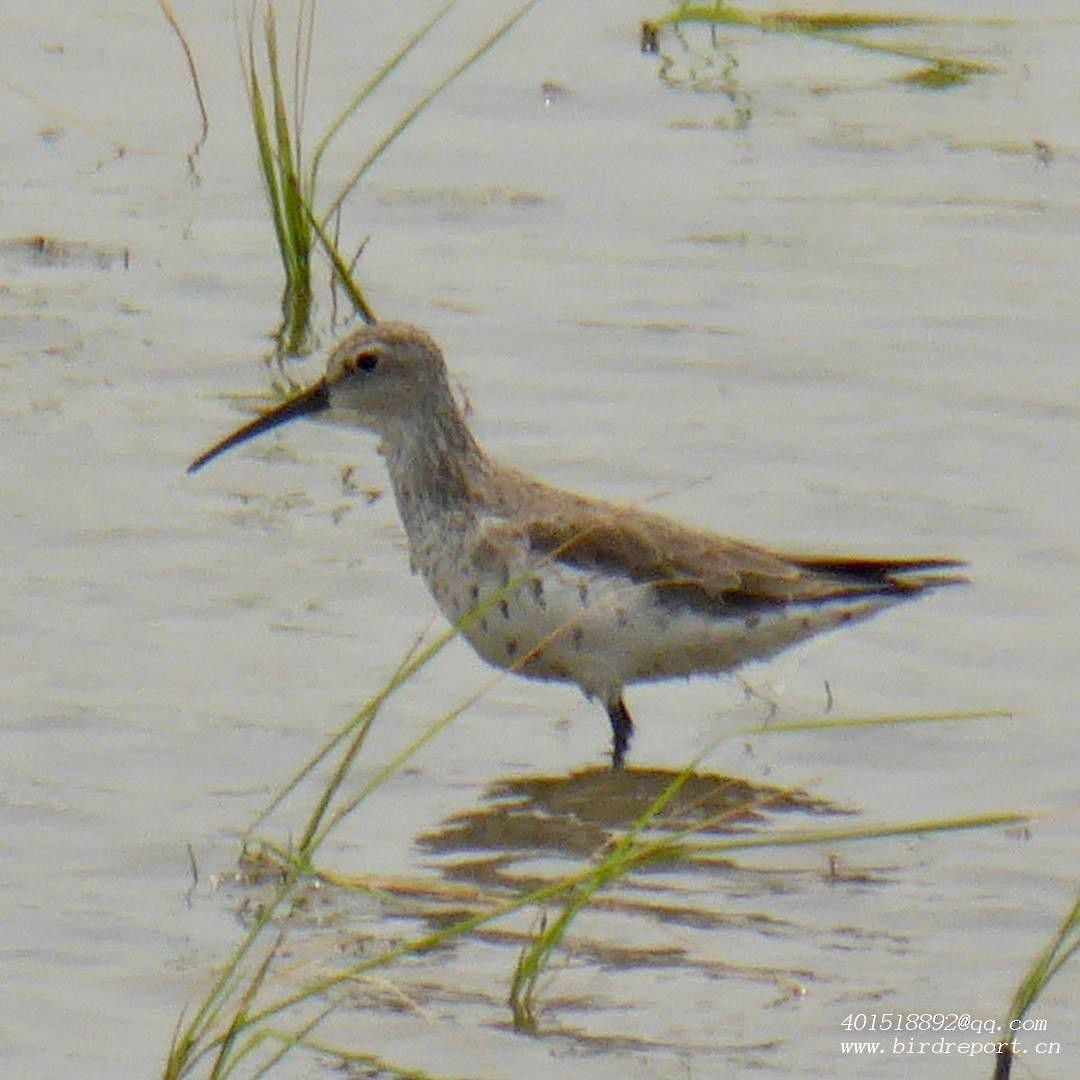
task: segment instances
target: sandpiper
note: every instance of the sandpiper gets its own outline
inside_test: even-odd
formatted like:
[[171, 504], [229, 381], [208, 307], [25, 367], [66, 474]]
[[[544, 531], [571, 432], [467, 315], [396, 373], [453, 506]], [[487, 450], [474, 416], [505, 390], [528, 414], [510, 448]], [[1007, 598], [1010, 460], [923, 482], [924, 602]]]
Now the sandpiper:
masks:
[[843, 624], [865, 618], [935, 587], [962, 582], [965, 578], [943, 572], [963, 564], [957, 560], [788, 555], [680, 525], [652, 513], [559, 490], [494, 461], [476, 442], [452, 393], [441, 349], [427, 333], [407, 324], [384, 322], [351, 332], [330, 353], [326, 374], [310, 387], [238, 429], [197, 458], [187, 471], [194, 472], [225, 450], [297, 417], [325, 411], [378, 434], [410, 550], [412, 571], [420, 573], [441, 610], [486, 662], [531, 678], [569, 682], [605, 706], [613, 732], [612, 767], [621, 768], [634, 727], [623, 692], [632, 683], [729, 671]]

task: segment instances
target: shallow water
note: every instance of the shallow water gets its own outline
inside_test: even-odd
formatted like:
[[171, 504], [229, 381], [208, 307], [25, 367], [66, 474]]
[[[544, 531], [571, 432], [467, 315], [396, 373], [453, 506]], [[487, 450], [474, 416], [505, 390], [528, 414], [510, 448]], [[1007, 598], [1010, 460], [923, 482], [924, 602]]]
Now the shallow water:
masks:
[[[398, 1065], [461, 1076], [912, 1075], [912, 1058], [840, 1056], [841, 1022], [849, 1012], [926, 1011], [1000, 1017], [1023, 970], [1076, 896], [1080, 528], [1076, 282], [1080, 277], [1076, 55], [1080, 23], [1070, 4], [1030, 3], [1014, 21], [893, 33], [988, 59], [1001, 73], [942, 94], [896, 84], [911, 66], [819, 43], [743, 34], [733, 38], [743, 130], [730, 95], [659, 82], [658, 61], [637, 52], [638, 10], [550, 0], [415, 124], [349, 205], [346, 246], [372, 236], [360, 267], [378, 313], [423, 323], [443, 345], [486, 446], [554, 483], [650, 506], [692, 523], [784, 548], [967, 556], [976, 583], [795, 651], [738, 679], [632, 690], [638, 733], [630, 760], [642, 769], [675, 770], [725, 732], [702, 771], [802, 789], [867, 824], [1013, 809], [1037, 813], [1028, 834], [1005, 830], [844, 846], [836, 881], [823, 848], [739, 859], [739, 870], [646, 875], [640, 886], [697, 918], [642, 913], [621, 894], [584, 917], [542, 996], [539, 1038], [513, 1035], [504, 998], [521, 940], [487, 937], [427, 959], [399, 977], [416, 1010], [361, 1000], [332, 1034]], [[0, 404], [6, 718], [0, 762], [0, 873], [6, 904], [0, 986], [0, 1068], [5, 1076], [146, 1076], [158, 1070], [179, 1013], [203, 992], [239, 935], [247, 887], [218, 887], [236, 868], [238, 834], [305, 757], [387, 678], [434, 612], [408, 565], [392, 502], [370, 437], [298, 425], [185, 477], [186, 462], [239, 420], [226, 394], [261, 392], [280, 281], [250, 145], [228, 4], [176, 5], [199, 64], [212, 125], [192, 182], [185, 160], [199, 126], [179, 48], [153, 5], [113, 2], [77, 13], [49, 2], [12, 16], [3, 51], [7, 98], [0, 220]], [[340, 832], [325, 857], [348, 873], [460, 881], [459, 856], [431, 842], [455, 815], [480, 814], [493, 786], [562, 781], [604, 759], [609, 731], [602, 713], [564, 688], [501, 680]], [[309, 121], [314, 132], [417, 23], [401, 4], [360, 33], [351, 4], [321, 3]], [[365, 777], [490, 675], [457, 643], [385, 710], [365, 752]], [[402, 71], [327, 171], [326, 187], [507, 8], [476, 2]], [[1012, 720], [735, 738], [767, 717], [820, 717], [827, 685], [837, 716], [1005, 708]], [[1035, 1008], [1063, 1053], [1037, 1060], [1037, 1076], [1075, 1074], [1076, 964]], [[356, 935], [379, 941], [415, 931], [428, 912], [356, 911]], [[544, 847], [511, 845], [526, 872], [564, 870], [582, 855]], [[989, 1076], [989, 1061], [922, 1057], [920, 1076]], [[304, 821], [288, 809], [272, 826], [281, 840]], [[696, 63], [668, 41], [678, 80]], [[489, 825], [475, 858], [500, 852]], [[962, 6], [965, 18], [1001, 14], [983, 4]]]

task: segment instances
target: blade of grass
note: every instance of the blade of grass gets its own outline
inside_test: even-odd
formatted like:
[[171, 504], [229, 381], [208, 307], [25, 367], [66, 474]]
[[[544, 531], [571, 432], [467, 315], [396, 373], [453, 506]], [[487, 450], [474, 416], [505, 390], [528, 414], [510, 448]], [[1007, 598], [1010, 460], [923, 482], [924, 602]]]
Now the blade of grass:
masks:
[[745, 25], [764, 30], [805, 33], [827, 29], [835, 31], [857, 29], [888, 28], [922, 25], [940, 21], [929, 17], [915, 16], [881, 15], [870, 13], [817, 13], [790, 11], [776, 12], [747, 11], [727, 3], [719, 2], [711, 4], [683, 3], [674, 10], [650, 21], [652, 25], [659, 27], [687, 22], [698, 22], [713, 25]]
[[380, 140], [361, 165], [344, 185], [321, 218], [320, 224], [324, 228], [362, 178], [394, 142], [429, 105], [451, 84], [485, 55], [540, 1], [528, 0], [432, 89], [404, 114], [385, 136]]
[[218, 1080], [228, 1074], [232, 1067], [226, 1068], [229, 1053], [236, 1039], [244, 1027], [245, 1014], [265, 980], [270, 964], [280, 948], [284, 936], [283, 932], [278, 938], [274, 946], [268, 951], [243, 992], [235, 1013], [221, 1042], [219, 1051], [211, 1070], [211, 1080]]
[[[448, 726], [453, 720], [488, 692], [490, 688], [505, 678], [506, 672], [501, 670], [476, 691], [431, 724], [385, 765], [352, 797], [330, 815], [324, 826], [318, 828], [331, 799], [320, 799], [320, 812], [312, 817], [302, 849], [313, 854], [333, 829], [376, 789], [397, 773], [414, 754]], [[377, 697], [378, 705], [434, 658], [452, 640], [478, 622], [498, 604], [516, 591], [530, 575], [524, 574], [511, 579], [506, 585], [491, 594], [440, 635], [427, 647], [419, 651], [388, 686], [385, 695]], [[349, 768], [343, 760], [344, 766], [335, 777], [334, 794], [339, 789]]]
[[216, 1047], [217, 1042], [208, 1035], [227, 1007], [227, 1000], [239, 985], [243, 960], [255, 945], [277, 910], [294, 888], [296, 883], [290, 879], [280, 885], [269, 903], [262, 909], [245, 935], [235, 948], [197, 1010], [173, 1044], [168, 1057], [164, 1075], [167, 1080], [175, 1080], [188, 1074], [193, 1067]]
[[986, 711], [962, 711], [905, 715], [903, 714], [865, 717], [826, 717], [816, 720], [805, 720], [774, 723], [770, 722], [741, 730], [740, 735], [781, 734], [833, 729], [843, 729], [911, 724], [939, 723], [991, 719], [1013, 719], [1013, 714], [1007, 711], [990, 710]]
[[274, 161], [278, 174], [284, 234], [288, 237], [286, 280], [284, 303], [285, 328], [283, 347], [287, 355], [304, 352], [309, 335], [311, 306], [313, 299], [310, 266], [312, 236], [303, 208], [305, 197], [301, 179], [301, 133], [298, 127], [293, 134], [281, 74], [273, 6], [267, 2], [264, 29], [271, 84], [270, 89], [273, 115]]
[[316, 145], [310, 171], [310, 197], [314, 200], [316, 181], [322, 159], [327, 148], [344, 125], [370, 96], [403, 61], [427, 36], [452, 8], [457, 5], [458, 0], [449, 0], [439, 10], [382, 65], [338, 115]]
[[[534, 997], [538, 980], [553, 951], [562, 940], [573, 920], [599, 889], [658, 859], [677, 857], [688, 858], [701, 851], [715, 852], [744, 847], [773, 846], [773, 840], [780, 844], [834, 843], [852, 839], [925, 833], [934, 829], [970, 828], [1014, 823], [1014, 816], [989, 816], [916, 823], [898, 830], [894, 827], [883, 828], [827, 830], [720, 843], [712, 846], [680, 847], [680, 840], [716, 827], [732, 815], [730, 811], [636, 850], [633, 841], [667, 805], [692, 774], [700, 760], [712, 750], [710, 745], [687, 768], [654, 802], [638, 820], [591, 878], [573, 889], [558, 920], [543, 931], [535, 943], [521, 954], [512, 981], [510, 1000], [515, 1029], [535, 1031]], [[823, 726], [861, 726], [867, 723], [976, 718], [985, 715], [953, 713], [921, 717], [885, 717], [870, 721], [860, 720], [834, 721]], [[819, 726], [812, 725], [787, 725], [787, 731]]]
[[[667, 806], [691, 776], [702, 758], [714, 748], [715, 742], [699, 754], [641, 815], [593, 873], [571, 889], [559, 918], [544, 929], [530, 947], [522, 951], [515, 970], [509, 997], [515, 1029], [535, 1031], [534, 995], [540, 975], [576, 917], [598, 891], [633, 871], [660, 859], [680, 858], [690, 861], [697, 856], [750, 848], [844, 842], [859, 839], [891, 837], [945, 830], [978, 828], [1014, 824], [1023, 819], [1014, 814], [980, 816], [917, 822], [905, 826], [867, 827], [862, 829], [814, 830], [727, 840], [711, 844], [684, 845], [685, 838], [716, 828], [736, 811], [730, 811], [644, 845], [636, 845], [637, 838]], [[774, 794], [761, 801], [765, 804], [776, 798]], [[736, 812], [743, 813], [747, 808], [742, 805]]]
[[413, 648], [383, 686], [292, 778], [259, 816], [257, 822], [263, 820], [320, 763], [351, 734], [353, 738], [316, 803], [295, 854], [299, 867], [306, 870], [314, 853], [330, 831], [368, 795], [398, 771], [413, 754], [447, 726], [452, 720], [482, 696], [495, 683], [505, 677], [505, 673], [498, 674], [457, 707], [438, 719], [376, 774], [353, 798], [332, 814], [328, 823], [323, 825], [331, 804], [343, 784], [375, 718], [384, 703], [442, 651], [459, 634], [466, 631], [521, 585], [529, 575], [520, 575], [487, 597], [423, 648]]
[[700, 843], [688, 849], [693, 854], [727, 852], [760, 848], [773, 848], [844, 843], [870, 839], [896, 838], [915, 835], [925, 835], [940, 832], [1014, 826], [1030, 822], [1030, 815], [1020, 812], [1010, 811], [957, 817], [948, 819], [927, 819], [900, 825], [854, 827], [832, 829], [796, 830], [759, 836], [737, 837]]
[[435, 1074], [427, 1070], [413, 1070], [391, 1062], [373, 1053], [358, 1052], [310, 1039], [305, 1039], [302, 1044], [303, 1048], [323, 1056], [336, 1059], [339, 1069], [350, 1065], [355, 1069], [357, 1077], [376, 1077], [380, 1080], [440, 1080], [462, 1080], [461, 1076], [453, 1077], [443, 1073]]
[[559, 917], [549, 926], [544, 927], [531, 945], [521, 951], [511, 984], [509, 998], [515, 1029], [531, 1032], [536, 1030], [534, 1001], [539, 978], [580, 910], [586, 906], [597, 892], [610, 882], [622, 877], [636, 840], [648, 826], [671, 802], [693, 774], [698, 764], [716, 746], [715, 741], [697, 755], [660, 793], [630, 827], [596, 869], [570, 890]]
[[[310, 866], [310, 859], [327, 835], [375, 789], [400, 770], [408, 759], [446, 727], [454, 719], [506, 676], [507, 671], [501, 671], [457, 706], [439, 718], [388, 763], [379, 770], [360, 792], [331, 814], [328, 822], [324, 825], [330, 806], [341, 787], [376, 715], [386, 701], [434, 658], [458, 635], [466, 632], [501, 602], [518, 590], [531, 575], [527, 573], [516, 576], [499, 589], [495, 590], [426, 646], [412, 649], [388, 680], [369, 700], [294, 776], [259, 816], [260, 821], [348, 736], [354, 735], [321, 795], [310, 817], [295, 855], [298, 867], [306, 871]], [[524, 666], [531, 654], [525, 653], [509, 670]], [[548, 645], [547, 639], [536, 648]]]
[[246, 1057], [254, 1053], [260, 1046], [269, 1041], [274, 1041], [279, 1044], [271, 1053], [268, 1059], [252, 1074], [253, 1080], [267, 1075], [294, 1047], [305, 1045], [310, 1035], [337, 1009], [337, 1003], [331, 1003], [295, 1032], [280, 1032], [274, 1029], [257, 1031], [247, 1041], [244, 1046], [237, 1054], [230, 1068], [234, 1068]]
[[[370, 971], [386, 966], [404, 957], [422, 954], [530, 905], [540, 904], [571, 893], [573, 889], [598, 874], [595, 866], [510, 899], [493, 910], [472, 915], [450, 926], [393, 947], [381, 954], [319, 979], [300, 990], [282, 997], [249, 1014], [245, 1023], [259, 1024], [294, 1007], [333, 990]], [[818, 830], [736, 838], [706, 847], [710, 851], [832, 844], [869, 838], [897, 837], [1016, 824], [1029, 820], [1024, 814], [1002, 813], [956, 818], [943, 821], [923, 821], [888, 827], [841, 830]], [[628, 849], [621, 854], [617, 869], [627, 872], [685, 852], [686, 848], [676, 848], [667, 838]]]
[[378, 320], [352, 275], [352, 268], [346, 265], [336, 245], [329, 237], [309, 206], [305, 205], [305, 210], [308, 215], [310, 223], [334, 269], [335, 278], [340, 284], [348, 296], [355, 310], [370, 325]]
[[248, 53], [246, 63], [241, 55], [245, 76], [245, 87], [251, 112], [260, 172], [265, 186], [279, 252], [287, 273], [289, 268], [288, 251], [289, 243], [284, 231], [284, 223], [280, 208], [281, 199], [267, 115], [255, 57], [254, 8], [250, 14], [248, 30]]
[[[285, 784], [266, 807], [257, 816], [244, 833], [244, 840], [248, 839], [257, 827], [269, 817], [299, 785], [309, 775], [327, 758], [340, 743], [352, 733], [365, 715], [372, 703], [371, 699], [356, 713], [315, 753], [300, 768]], [[413, 658], [420, 643], [420, 638], [404, 655], [389, 679], [387, 685], [394, 684], [403, 679], [403, 674]]]
[[808, 31], [807, 36], [867, 52], [874, 52], [903, 59], [924, 62], [933, 67], [950, 70], [965, 76], [996, 73], [998, 69], [990, 65], [943, 54], [921, 46], [898, 43], [888, 44], [879, 42], [860, 36], [830, 31]]
[[[781, 834], [734, 838], [715, 843], [687, 845], [681, 839], [713, 826], [714, 822], [698, 823], [680, 833], [643, 845], [633, 843], [644, 829], [671, 801], [709, 747], [643, 813], [599, 868], [591, 867], [449, 927], [389, 951], [376, 958], [273, 1003], [245, 1018], [244, 1026], [256, 1024], [367, 971], [389, 964], [402, 956], [424, 952], [530, 904], [542, 903], [563, 896], [569, 898], [562, 922], [549, 930], [546, 944], [541, 943], [531, 970], [520, 960], [515, 978], [519, 999], [530, 981], [534, 987], [544, 961], [562, 938], [574, 917], [600, 888], [659, 859], [679, 858], [688, 860], [739, 850], [826, 844], [955, 830], [1017, 824], [1027, 819], [1018, 814], [999, 814], [918, 822], [897, 826], [810, 830]], [[226, 978], [236, 970], [243, 955], [287, 895], [292, 885], [284, 884], [219, 981], [214, 993], [219, 996], [226, 988]], [[465, 703], [416, 740], [421, 745], [470, 702]], [[180, 1041], [186, 1049], [195, 1041], [189, 1036], [203, 1018], [205, 1005]], [[407, 755], [406, 751], [380, 773], [379, 782], [394, 772]], [[361, 800], [355, 799], [334, 820], [334, 825]], [[311, 846], [312, 852], [326, 835], [325, 828]], [[205, 1035], [217, 1015], [200, 1027]], [[413, 665], [424, 661], [422, 654], [413, 657]], [[441, 644], [435, 641], [428, 649], [433, 653]], [[400, 667], [403, 677], [409, 666]], [[1075, 942], [1067, 955], [1076, 949]]]
[[995, 1063], [994, 1080], [1009, 1080], [1014, 1057], [1016, 1036], [1012, 1023], [1022, 1021], [1028, 1012], [1063, 966], [1071, 960], [1080, 950], [1080, 894], [1066, 915], [1052, 938], [1040, 952], [1024, 976], [1010, 1004], [1007, 1019], [1002, 1029], [1013, 1033], [999, 1050]]
[[448, 0], [388, 59], [342, 109], [317, 144], [310, 169], [304, 173], [301, 135], [314, 29], [314, 2], [302, 0], [293, 63], [293, 109], [290, 117], [280, 62], [275, 14], [272, 0], [264, 0], [262, 30], [268, 85], [264, 87], [256, 64], [255, 2], [249, 12], [246, 50], [240, 51], [259, 162], [286, 281], [282, 298], [283, 324], [277, 336], [279, 355], [301, 355], [310, 348], [313, 299], [310, 261], [314, 240], [317, 235], [356, 311], [370, 324], [376, 317], [327, 235], [327, 227], [364, 175], [431, 102], [502, 39], [539, 0], [529, 0], [433, 88], [386, 133], [326, 209], [317, 215], [314, 208], [317, 179], [326, 150], [346, 123], [385, 80], [456, 5], [457, 0]]
[[[334, 797], [340, 789], [375, 717], [384, 702], [442, 650], [460, 632], [457, 624], [447, 629], [395, 674], [391, 679], [369, 702], [361, 712], [364, 721], [335, 771], [331, 781], [321, 795], [305, 829], [300, 846], [300, 850], [305, 860], [309, 860], [330, 829], [342, 819], [340, 810], [334, 813], [329, 824], [321, 828]], [[360, 800], [356, 798], [349, 801], [350, 808], [355, 806]], [[441, 723], [439, 730], [446, 725]]]
[[[636, 843], [642, 831], [670, 803], [708, 748], [655, 800], [598, 867], [591, 867], [463, 920], [447, 928], [406, 943], [272, 1002], [234, 1022], [229, 1032], [254, 1029], [269, 1019], [380, 967], [391, 964], [403, 956], [421, 954], [524, 907], [564, 897], [567, 903], [561, 923], [546, 931], [546, 939], [534, 947], [535, 960], [521, 959], [515, 977], [516, 994], [526, 1007], [518, 1012], [527, 1023], [532, 1010], [527, 987], [534, 987], [545, 960], [560, 941], [574, 918], [600, 888], [661, 859], [692, 860], [738, 850], [838, 843], [855, 840], [926, 834], [931, 832], [1015, 824], [1027, 820], [1020, 814], [1000, 814], [916, 822], [898, 826], [805, 830], [789, 833], [735, 838], [707, 844], [685, 844], [683, 839], [710, 827], [711, 822], [698, 823], [678, 833], [647, 843]], [[289, 876], [249, 936], [250, 943], [286, 897], [297, 879], [296, 864], [285, 864]], [[361, 798], [353, 798], [309, 844], [312, 853], [330, 828], [354, 808]], [[199, 1048], [196, 1060], [210, 1052], [224, 1036], [210, 1036], [209, 1028], [221, 1009], [198, 1032], [210, 1043]], [[469, 703], [464, 703], [422, 735], [415, 743], [421, 746]], [[395, 772], [413, 747], [380, 772], [378, 783]], [[226, 972], [235, 971], [250, 945], [242, 944]], [[194, 1042], [187, 1033], [182, 1043], [190, 1050]], [[412, 664], [424, 662], [423, 653], [414, 655]], [[433, 642], [428, 650], [439, 648], [439, 642]], [[733, 810], [717, 817], [728, 818]], [[404, 675], [409, 666], [399, 668]]]
[[455, 707], [442, 715], [372, 776], [361, 788], [357, 794], [348, 800], [331, 814], [323, 827], [309, 842], [312, 850], [320, 846], [332, 830], [338, 826], [365, 799], [376, 789], [400, 772], [409, 759], [447, 727], [457, 717], [488, 692], [490, 688], [504, 677], [500, 674], [493, 677], [478, 690]]
[[197, 179], [195, 162], [207, 140], [209, 131], [209, 119], [193, 53], [168, 0], [158, 0], [159, 8], [178, 39], [183, 52], [188, 69], [201, 120], [200, 134], [187, 157], [189, 171], [193, 179]]
[[[251, 6], [247, 26], [247, 49], [240, 52], [260, 171], [263, 179], [285, 280], [282, 302], [283, 321], [277, 337], [279, 354], [298, 355], [306, 351], [310, 341], [310, 321], [313, 298], [310, 270], [312, 239], [303, 208], [304, 199], [300, 169], [300, 130], [292, 132], [280, 64], [275, 14], [272, 3], [267, 0], [263, 15], [262, 28], [269, 84], [265, 90], [259, 76], [255, 52], [256, 36], [256, 5]], [[298, 51], [302, 48], [303, 27], [302, 22], [297, 44]], [[298, 87], [293, 98], [298, 103], [301, 92]]]
[[313, 50], [316, 2], [312, 0], [301, 0], [297, 18], [298, 31], [295, 44], [292, 82], [293, 94], [293, 115], [292, 126], [297, 135], [298, 154], [297, 159], [297, 172], [302, 174], [302, 157], [299, 152], [302, 148], [299, 137], [305, 126], [305, 115]]

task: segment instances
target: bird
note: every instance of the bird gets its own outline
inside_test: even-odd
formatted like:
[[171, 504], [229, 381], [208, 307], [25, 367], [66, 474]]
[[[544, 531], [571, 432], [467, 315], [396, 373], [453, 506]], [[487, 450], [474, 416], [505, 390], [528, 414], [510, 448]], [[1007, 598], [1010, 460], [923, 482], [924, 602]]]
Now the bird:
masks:
[[441, 611], [485, 662], [525, 677], [573, 684], [605, 708], [611, 727], [611, 765], [622, 769], [635, 726], [624, 696], [629, 685], [702, 674], [719, 675], [774, 655], [813, 636], [871, 616], [937, 588], [966, 582], [960, 559], [778, 553], [758, 545], [685, 526], [656, 513], [559, 489], [495, 460], [478, 444], [452, 391], [443, 352], [428, 332], [406, 323], [381, 321], [351, 331], [330, 350], [324, 377], [239, 428], [198, 456], [187, 469], [193, 474], [223, 452], [281, 425], [316, 413], [376, 434], [407, 539], [412, 572], [420, 574]]

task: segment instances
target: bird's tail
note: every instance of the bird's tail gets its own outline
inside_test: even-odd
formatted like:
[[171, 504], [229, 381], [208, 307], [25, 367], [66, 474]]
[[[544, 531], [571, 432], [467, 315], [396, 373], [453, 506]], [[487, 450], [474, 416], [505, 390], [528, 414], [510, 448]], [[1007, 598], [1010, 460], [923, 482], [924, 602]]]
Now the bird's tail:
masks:
[[787, 556], [790, 561], [805, 569], [832, 575], [853, 585], [878, 586], [887, 591], [906, 592], [918, 592], [932, 588], [969, 583], [969, 579], [963, 574], [945, 572], [966, 566], [965, 561], [948, 558], [934, 558], [886, 559], [851, 556], [814, 555], [810, 556]]

